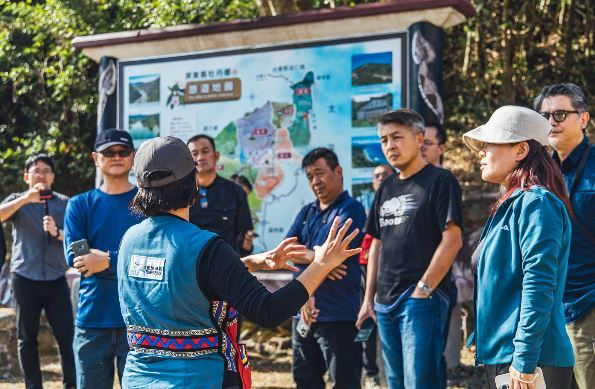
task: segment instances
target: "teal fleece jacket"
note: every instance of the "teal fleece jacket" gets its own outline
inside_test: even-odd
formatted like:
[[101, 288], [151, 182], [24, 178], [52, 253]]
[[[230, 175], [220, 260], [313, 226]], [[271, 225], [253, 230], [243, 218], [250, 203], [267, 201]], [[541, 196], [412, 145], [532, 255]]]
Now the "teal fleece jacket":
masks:
[[566, 331], [562, 299], [566, 277], [571, 235], [571, 223], [564, 203], [546, 189], [534, 186], [527, 190], [517, 190], [506, 200], [488, 220], [481, 237], [482, 246], [479, 256], [477, 269], [476, 310], [476, 326], [475, 337], [477, 362], [485, 364], [500, 364], [511, 363], [514, 368], [523, 373], [533, 373], [537, 366], [569, 367], [574, 365], [573, 351]]

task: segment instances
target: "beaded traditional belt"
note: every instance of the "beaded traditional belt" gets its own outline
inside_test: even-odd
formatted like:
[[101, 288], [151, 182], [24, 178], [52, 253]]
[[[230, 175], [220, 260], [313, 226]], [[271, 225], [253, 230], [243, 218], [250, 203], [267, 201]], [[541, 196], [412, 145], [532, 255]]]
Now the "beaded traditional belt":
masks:
[[145, 353], [178, 357], [191, 357], [199, 355], [203, 355], [217, 352], [220, 340], [216, 329], [212, 328], [201, 330], [188, 330], [184, 331], [176, 330], [161, 330], [137, 326], [127, 326], [127, 333], [128, 344], [132, 350]]

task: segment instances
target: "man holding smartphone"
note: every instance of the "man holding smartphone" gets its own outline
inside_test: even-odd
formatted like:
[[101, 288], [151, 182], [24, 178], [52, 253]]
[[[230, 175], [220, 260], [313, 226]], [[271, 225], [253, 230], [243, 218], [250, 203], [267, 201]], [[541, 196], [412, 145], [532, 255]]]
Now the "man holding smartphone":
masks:
[[24, 179], [29, 188], [26, 192], [10, 194], [0, 205], [0, 222], [8, 221], [12, 222], [12, 238], [11, 277], [16, 304], [18, 349], [20, 364], [27, 388], [42, 388], [42, 383], [37, 340], [41, 310], [44, 310], [59, 347], [65, 388], [74, 388], [75, 382], [74, 359], [72, 350], [73, 330], [70, 296], [65, 276], [67, 268], [62, 248], [64, 214], [68, 198], [60, 193], [50, 191], [55, 177], [53, 160], [47, 154], [37, 154], [28, 158], [25, 164]]
[[[78, 388], [112, 388], [116, 364], [118, 376], [121, 381], [128, 350], [126, 330], [119, 306], [116, 275], [117, 256], [121, 239], [128, 228], [142, 221], [140, 217], [131, 213], [127, 206], [138, 191], [128, 180], [134, 157], [134, 148], [131, 136], [128, 132], [116, 129], [110, 129], [98, 134], [92, 156], [103, 177], [103, 182], [100, 187], [76, 196], [71, 199], [66, 210], [64, 247], [69, 265], [74, 266], [83, 276], [80, 284], [75, 329], [74, 346]], [[89, 253], [77, 256], [74, 251], [79, 247], [88, 247], [80, 243], [85, 239], [89, 248]], [[87, 250], [77, 251], [80, 255]]]

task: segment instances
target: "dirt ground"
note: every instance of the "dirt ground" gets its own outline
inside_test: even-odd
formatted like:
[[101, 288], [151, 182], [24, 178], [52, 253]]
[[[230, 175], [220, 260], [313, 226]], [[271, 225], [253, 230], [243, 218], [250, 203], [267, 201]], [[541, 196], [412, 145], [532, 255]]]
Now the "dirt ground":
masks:
[[[246, 324], [242, 332], [242, 337], [248, 346], [252, 372], [253, 388], [268, 389], [289, 388], [295, 387], [291, 374], [291, 361], [290, 334], [287, 327], [274, 330], [265, 330]], [[462, 365], [451, 370], [448, 375], [448, 389], [482, 389], [487, 387], [482, 369], [473, 367], [473, 353], [463, 349], [462, 354]], [[44, 388], [49, 389], [57, 389], [62, 388], [61, 377], [61, 370], [57, 353], [42, 356], [41, 360]], [[0, 389], [20, 388], [24, 386], [22, 380], [18, 378], [0, 378]], [[113, 388], [119, 388], [119, 384], [115, 384]]]

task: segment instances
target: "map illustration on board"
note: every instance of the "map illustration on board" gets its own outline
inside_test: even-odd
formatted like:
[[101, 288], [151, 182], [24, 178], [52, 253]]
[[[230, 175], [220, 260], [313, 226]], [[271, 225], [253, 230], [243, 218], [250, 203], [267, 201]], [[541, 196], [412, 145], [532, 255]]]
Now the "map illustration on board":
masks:
[[[123, 127], [132, 133], [136, 147], [152, 136], [176, 136], [185, 141], [194, 135], [202, 133], [213, 137], [220, 155], [217, 168], [220, 176], [243, 175], [254, 185], [248, 199], [258, 236], [255, 240], [256, 250], [272, 248], [284, 238], [294, 218], [302, 206], [315, 199], [301, 166], [303, 156], [315, 147], [329, 147], [337, 153], [344, 174], [344, 188], [352, 193], [365, 191], [371, 182], [373, 166], [384, 162], [375, 130], [375, 118], [388, 111], [402, 106], [404, 75], [402, 71], [402, 35], [375, 39], [307, 46], [294, 49], [273, 48], [254, 53], [249, 51], [220, 56], [182, 56], [120, 65], [125, 83], [121, 100], [126, 102], [120, 113]], [[155, 83], [159, 83], [159, 105], [154, 103]]]

